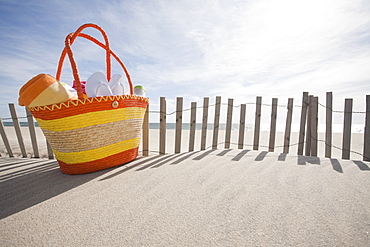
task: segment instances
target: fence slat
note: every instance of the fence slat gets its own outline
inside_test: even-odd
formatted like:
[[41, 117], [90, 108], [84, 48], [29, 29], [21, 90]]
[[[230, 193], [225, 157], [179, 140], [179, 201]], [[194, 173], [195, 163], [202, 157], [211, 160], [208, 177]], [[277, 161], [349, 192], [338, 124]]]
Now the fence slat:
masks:
[[175, 141], [175, 153], [180, 153], [181, 151], [181, 144], [182, 126], [182, 122], [183, 104], [183, 98], [181, 97], [177, 97], [176, 110], [176, 122]]
[[48, 157], [50, 159], [54, 159], [54, 154], [49, 142], [46, 140], [47, 147]]
[[312, 103], [313, 97], [314, 96], [310, 95], [308, 97], [308, 107], [307, 118], [306, 135], [306, 141], [305, 152], [305, 156], [310, 156], [311, 154], [311, 123], [312, 107]]
[[276, 131], [277, 113], [278, 98], [273, 98], [272, 100], [271, 117], [270, 129], [269, 146], [269, 152], [274, 152], [275, 145]]
[[232, 123], [233, 105], [233, 99], [228, 99], [228, 103], [227, 120], [226, 125], [225, 140], [225, 144], [224, 148], [227, 149], [231, 148], [230, 147], [231, 131], [232, 127]]
[[3, 123], [1, 119], [0, 120], [0, 133], [4, 144], [7, 150], [9, 157], [14, 157], [13, 154], [13, 153], [11, 149], [11, 145], [10, 147], [9, 141], [7, 137]]
[[366, 113], [365, 122], [364, 139], [363, 158], [364, 161], [370, 161], [370, 95], [366, 95]]
[[39, 153], [35, 128], [34, 120], [32, 114], [30, 113], [26, 107], [25, 108], [28, 124], [31, 140], [34, 156], [34, 158], [40, 158]]
[[240, 113], [239, 133], [238, 145], [238, 149], [243, 149], [244, 145], [244, 136], [245, 126], [246, 108], [246, 104], [241, 104]]
[[311, 122], [311, 156], [317, 157], [318, 141], [318, 97], [313, 97], [312, 99], [312, 103]]
[[195, 139], [196, 121], [196, 115], [197, 103], [195, 102], [191, 102], [191, 110], [190, 125], [189, 142], [189, 152], [190, 152], [194, 151]]
[[143, 156], [149, 156], [149, 105], [148, 103], [146, 110], [143, 121], [142, 131], [143, 131], [142, 139], [143, 153], [142, 151]]
[[256, 98], [256, 105], [255, 120], [254, 135], [253, 150], [258, 150], [259, 145], [260, 129], [261, 115], [262, 97], [258, 96]]
[[166, 101], [165, 97], [160, 97], [160, 129], [159, 148], [159, 153], [160, 155], [164, 155], [165, 154], [166, 146]]
[[214, 121], [213, 141], [212, 145], [212, 149], [217, 149], [218, 140], [219, 128], [220, 111], [221, 105], [221, 98], [220, 96], [216, 96], [215, 112]]
[[287, 112], [286, 125], [284, 139], [284, 144], [283, 153], [289, 153], [290, 138], [291, 132], [292, 117], [293, 111], [293, 98], [289, 98], [288, 101]]
[[18, 141], [20, 148], [23, 159], [27, 157], [27, 153], [26, 152], [24, 143], [21, 131], [19, 122], [15, 108], [14, 104], [13, 103], [9, 103], [9, 107], [15, 130]]
[[352, 106], [353, 100], [351, 99], [345, 99], [344, 118], [343, 134], [342, 153], [342, 159], [350, 159], [350, 153], [351, 135], [352, 115]]
[[333, 101], [332, 92], [327, 92], [326, 95], [326, 122], [325, 141], [325, 157], [327, 158], [331, 158], [332, 144], [332, 103]]
[[204, 97], [203, 104], [203, 113], [202, 124], [201, 141], [201, 150], [205, 150], [206, 146], [207, 129], [208, 119], [208, 115], [209, 99], [208, 97]]
[[297, 154], [299, 155], [303, 155], [304, 144], [305, 136], [306, 120], [307, 116], [308, 100], [308, 92], [303, 92], [302, 103], [301, 115], [300, 124], [299, 136], [298, 145], [298, 150]]

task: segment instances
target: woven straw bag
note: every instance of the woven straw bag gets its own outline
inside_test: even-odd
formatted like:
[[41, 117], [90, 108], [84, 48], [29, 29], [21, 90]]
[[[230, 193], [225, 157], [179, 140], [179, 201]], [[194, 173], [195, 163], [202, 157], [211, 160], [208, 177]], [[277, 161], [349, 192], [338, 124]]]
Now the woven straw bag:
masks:
[[[108, 38], [103, 29], [94, 24], [85, 24], [66, 37], [65, 46], [60, 58], [56, 78], [59, 82], [65, 56], [68, 55], [70, 61], [78, 95], [78, 99], [52, 105], [33, 107], [28, 108], [35, 118], [53, 150], [62, 172], [68, 174], [81, 174], [93, 172], [127, 163], [137, 157], [143, 120], [148, 102], [147, 98], [133, 95], [133, 87], [130, 76], [125, 66], [117, 56], [110, 50]], [[71, 45], [77, 37], [83, 37], [93, 42], [106, 50], [106, 70], [107, 80], [110, 81], [111, 73], [111, 56], [113, 56], [121, 66], [127, 78], [130, 88], [130, 95], [105, 96], [88, 98], [84, 98], [77, 66], [71, 49]], [[101, 32], [104, 38], [105, 44], [82, 32], [87, 27], [95, 28]]]

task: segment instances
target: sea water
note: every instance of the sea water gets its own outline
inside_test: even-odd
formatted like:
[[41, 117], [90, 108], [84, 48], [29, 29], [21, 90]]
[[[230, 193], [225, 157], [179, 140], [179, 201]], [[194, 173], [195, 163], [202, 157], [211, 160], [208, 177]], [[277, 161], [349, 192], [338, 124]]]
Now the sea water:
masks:
[[[351, 129], [351, 133], [364, 133], [364, 125], [360, 124], [352, 124]], [[332, 133], [343, 133], [343, 124], [332, 124]], [[277, 123], [276, 128], [276, 132], [285, 132], [285, 124], [281, 123]], [[260, 128], [261, 131], [270, 131], [270, 124], [265, 123], [261, 123]], [[291, 132], [299, 132], [301, 125], [292, 123]], [[324, 133], [326, 129], [326, 124], [318, 124], [318, 133]], [[245, 127], [245, 131], [254, 131], [254, 124], [248, 122]], [[149, 129], [160, 129], [160, 123], [149, 123]], [[176, 123], [166, 123], [166, 129], [172, 130], [176, 128]], [[182, 123], [182, 130], [190, 130], [190, 123]], [[234, 130], [239, 130], [239, 124], [233, 122], [231, 129]], [[211, 123], [207, 123], [207, 130], [213, 130], [215, 124]], [[202, 123], [196, 123], [196, 130], [202, 130]], [[225, 130], [227, 125], [222, 123], [219, 126], [219, 130]], [[25, 122], [20, 122], [20, 127], [27, 127], [29, 123]], [[4, 126], [13, 126], [13, 122], [3, 122]], [[34, 126], [39, 127], [36, 121]]]

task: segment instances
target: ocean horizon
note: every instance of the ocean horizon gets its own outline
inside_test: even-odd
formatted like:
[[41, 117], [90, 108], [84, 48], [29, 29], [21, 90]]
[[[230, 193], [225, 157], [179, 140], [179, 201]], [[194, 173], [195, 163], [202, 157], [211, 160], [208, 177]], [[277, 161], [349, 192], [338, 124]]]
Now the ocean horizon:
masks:
[[[352, 124], [351, 133], [364, 133], [364, 125], [360, 124]], [[332, 124], [332, 133], [343, 133], [343, 124]], [[277, 123], [276, 128], [276, 132], [285, 132], [285, 123]], [[261, 123], [260, 130], [263, 131], [270, 131], [270, 123]], [[297, 122], [297, 124], [292, 123], [291, 132], [299, 132], [300, 126]], [[245, 127], [245, 131], [254, 131], [254, 124], [248, 122]], [[318, 124], [318, 133], [324, 133], [326, 128], [326, 124]], [[149, 123], [149, 129], [160, 129], [160, 123]], [[176, 123], [166, 123], [166, 128], [170, 130], [176, 129]], [[190, 130], [190, 123], [182, 123], [182, 130]], [[207, 123], [207, 130], [213, 130], [215, 124], [211, 123]], [[239, 130], [239, 124], [233, 122], [232, 126], [232, 130]], [[14, 126], [12, 122], [6, 122], [8, 121], [2, 123], [4, 124], [2, 125], [10, 127]], [[222, 123], [219, 126], [219, 130], [226, 130], [226, 124]], [[202, 123], [196, 123], [196, 130], [202, 130]], [[20, 127], [27, 127], [29, 123], [25, 122], [20, 122]], [[39, 127], [38, 123], [36, 121], [34, 126]]]

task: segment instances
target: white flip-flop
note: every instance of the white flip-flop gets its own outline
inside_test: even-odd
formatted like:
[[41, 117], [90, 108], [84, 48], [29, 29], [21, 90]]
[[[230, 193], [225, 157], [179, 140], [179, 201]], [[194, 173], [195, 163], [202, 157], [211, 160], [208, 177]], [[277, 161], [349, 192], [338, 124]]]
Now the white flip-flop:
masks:
[[114, 74], [109, 83], [109, 85], [113, 95], [124, 95], [125, 90], [124, 88], [124, 84], [125, 82], [121, 75], [117, 74]]
[[111, 90], [108, 84], [107, 80], [105, 76], [102, 72], [96, 72], [93, 74], [87, 79], [86, 84], [86, 92], [89, 98], [90, 97], [105, 96], [109, 96], [113, 95]]
[[111, 96], [113, 95], [112, 91], [107, 83], [103, 82], [100, 82], [96, 90], [96, 97], [103, 96]]

